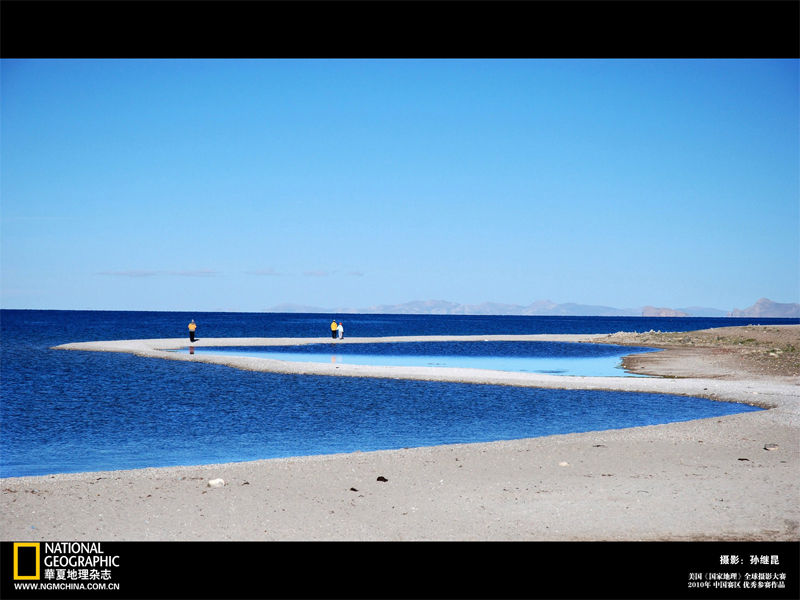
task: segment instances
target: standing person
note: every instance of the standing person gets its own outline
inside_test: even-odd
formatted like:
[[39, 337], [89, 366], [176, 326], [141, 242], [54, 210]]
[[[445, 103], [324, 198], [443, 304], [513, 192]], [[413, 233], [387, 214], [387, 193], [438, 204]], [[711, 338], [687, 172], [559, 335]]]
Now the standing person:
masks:
[[195, 341], [195, 331], [197, 326], [194, 320], [192, 319], [188, 326], [189, 332], [190, 341], [193, 342]]
[[337, 330], [338, 334], [338, 339], [340, 339], [340, 341], [343, 337], [343, 332], [344, 330], [343, 325], [340, 321], [338, 324]]
[[337, 335], [337, 330], [338, 328], [336, 320], [334, 319], [331, 324], [331, 333], [332, 339], [336, 339]]

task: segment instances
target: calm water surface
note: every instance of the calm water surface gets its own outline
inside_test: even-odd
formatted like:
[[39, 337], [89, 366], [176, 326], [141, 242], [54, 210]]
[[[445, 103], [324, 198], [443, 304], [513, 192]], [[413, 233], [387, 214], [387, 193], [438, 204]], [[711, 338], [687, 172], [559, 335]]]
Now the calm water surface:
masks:
[[[199, 347], [194, 350], [195, 354], [239, 356], [306, 362], [383, 366], [410, 366], [475, 368], [505, 371], [580, 376], [639, 376], [628, 373], [621, 367], [622, 356], [654, 350], [646, 348], [634, 348], [612, 345], [556, 342], [458, 341], [454, 342], [401, 342], [342, 344], [337, 342], [294, 346], [247, 347]], [[188, 349], [181, 349], [180, 353], [188, 353]]]
[[[185, 337], [190, 318], [198, 321], [198, 337], [299, 337], [324, 336], [333, 315], [92, 311], [1, 311], [0, 316], [0, 359], [2, 399], [0, 406], [0, 476], [10, 476], [238, 461], [278, 457], [500, 440], [671, 422], [756, 410], [749, 406], [667, 395], [590, 391], [566, 391], [450, 383], [255, 373], [216, 365], [154, 359], [119, 353], [52, 350], [52, 346], [69, 342], [100, 340]], [[570, 333], [609, 333], [617, 331], [691, 330], [717, 326], [750, 324], [750, 319], [669, 319], [566, 317], [480, 317], [403, 315], [335, 315], [343, 320], [350, 336]], [[793, 323], [798, 320], [762, 319], [758, 323]]]

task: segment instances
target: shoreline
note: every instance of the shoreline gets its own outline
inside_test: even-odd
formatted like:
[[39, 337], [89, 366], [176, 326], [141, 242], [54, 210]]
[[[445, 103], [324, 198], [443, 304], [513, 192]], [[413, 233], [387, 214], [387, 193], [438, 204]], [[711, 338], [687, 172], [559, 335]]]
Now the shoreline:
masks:
[[[681, 394], [762, 406], [769, 410], [670, 424], [504, 441], [261, 460], [237, 463], [66, 474], [1, 479], [0, 528], [4, 539], [58, 540], [762, 540], [800, 541], [799, 473], [800, 459], [800, 379], [791, 375], [761, 376], [718, 370], [714, 352], [693, 348], [693, 354], [660, 352], [659, 378], [590, 378], [489, 372], [471, 369], [336, 366], [324, 365], [326, 375], [411, 378], [571, 389], [610, 389]], [[188, 339], [77, 343], [62, 345], [60, 349], [114, 351], [177, 360], [197, 360], [196, 355], [169, 355], [171, 345], [188, 346]], [[288, 338], [233, 338], [227, 345], [286, 344]], [[545, 341], [545, 336], [423, 336], [481, 340], [507, 338]], [[547, 341], [603, 341], [604, 333], [584, 336], [546, 336]], [[251, 369], [254, 359], [228, 357], [220, 364]], [[308, 364], [291, 363], [298, 370], [276, 372], [309, 373]], [[336, 343], [374, 342], [377, 338], [349, 338]], [[288, 369], [286, 364], [261, 365], [256, 370]], [[195, 345], [222, 345], [218, 339], [200, 339]], [[209, 480], [223, 478], [222, 487], [208, 487]], [[325, 338], [302, 338], [319, 344]], [[795, 336], [800, 326], [789, 326]]]
[[[657, 352], [629, 354], [622, 358], [627, 370], [650, 377], [630, 377], [568, 376], [454, 367], [413, 367], [297, 362], [239, 356], [179, 354], [171, 351], [192, 346], [185, 338], [144, 339], [69, 343], [53, 347], [59, 350], [121, 352], [143, 357], [214, 364], [245, 370], [285, 374], [404, 379], [559, 389], [579, 389], [672, 394], [703, 397], [711, 400], [742, 403], [773, 410], [785, 405], [800, 377], [785, 376], [756, 379], [735, 377], [735, 372], [714, 370], [702, 354], [683, 355], [670, 346], [636, 343], [636, 334], [532, 334], [520, 335], [416, 336], [364, 337], [332, 341], [326, 338], [199, 338], [193, 345], [198, 348], [247, 346], [258, 347], [318, 344], [329, 343], [334, 346], [342, 344], [437, 341], [545, 341], [579, 343], [595, 343], [653, 347]], [[646, 366], [655, 361], [661, 366], [654, 368]], [[800, 339], [800, 325], [795, 329]]]

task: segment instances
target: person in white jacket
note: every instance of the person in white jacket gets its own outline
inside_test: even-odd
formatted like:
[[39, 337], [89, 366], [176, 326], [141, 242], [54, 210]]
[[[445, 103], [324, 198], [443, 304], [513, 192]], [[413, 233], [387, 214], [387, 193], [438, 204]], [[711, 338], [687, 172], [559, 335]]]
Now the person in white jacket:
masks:
[[338, 338], [338, 339], [342, 339], [343, 337], [343, 332], [344, 330], [343, 325], [340, 321], [337, 328]]

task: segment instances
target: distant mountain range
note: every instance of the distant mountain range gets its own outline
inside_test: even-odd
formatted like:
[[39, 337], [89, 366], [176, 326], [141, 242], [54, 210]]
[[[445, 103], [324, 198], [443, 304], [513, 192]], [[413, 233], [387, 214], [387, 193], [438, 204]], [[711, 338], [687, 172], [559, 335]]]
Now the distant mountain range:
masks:
[[794, 318], [800, 317], [800, 304], [794, 303], [777, 303], [765, 298], [761, 298], [753, 305], [743, 310], [735, 309], [729, 313], [729, 316], [738, 317], [771, 317]]
[[363, 308], [327, 308], [304, 305], [282, 304], [269, 308], [267, 312], [303, 313], [372, 314], [428, 314], [451, 315], [521, 315], [544, 316], [639, 316], [662, 317], [782, 317], [787, 318], [800, 317], [800, 304], [780, 304], [763, 297], [747, 309], [727, 311], [714, 308], [703, 307], [669, 308], [650, 306], [634, 308], [616, 308], [603, 306], [568, 303], [557, 304], [547, 300], [536, 301], [526, 306], [522, 305], [487, 302], [479, 304], [463, 304], [439, 300], [415, 301], [393, 305], [380, 305]]

